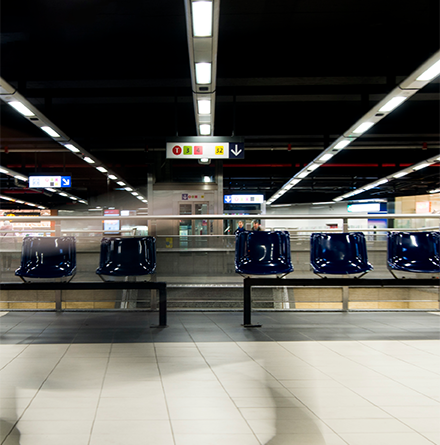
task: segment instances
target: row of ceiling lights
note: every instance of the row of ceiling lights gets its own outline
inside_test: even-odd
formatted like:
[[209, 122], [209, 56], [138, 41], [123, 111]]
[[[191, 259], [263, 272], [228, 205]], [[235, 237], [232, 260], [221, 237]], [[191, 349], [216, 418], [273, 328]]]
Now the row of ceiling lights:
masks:
[[[429, 59], [415, 71], [403, 82], [390, 93], [336, 140], [315, 159], [295, 175], [274, 194], [266, 203], [270, 205], [299, 183], [303, 179], [326, 162], [376, 124], [394, 110], [405, 101], [430, 82], [440, 74], [440, 50]], [[379, 186], [392, 179], [389, 178], [376, 181], [371, 188]], [[412, 169], [402, 172], [402, 176], [418, 169], [419, 163]], [[340, 200], [357, 193], [349, 192], [351, 193], [335, 198], [335, 200]], [[362, 191], [368, 190], [364, 186]]]
[[[6, 103], [12, 107], [36, 126], [42, 130], [56, 141], [85, 162], [89, 164], [100, 164], [100, 161], [94, 157], [76, 143], [69, 138], [38, 110], [9, 84], [4, 79], [0, 77], [0, 98]], [[102, 173], [115, 182], [126, 191], [130, 193], [141, 201], [147, 203], [147, 199], [136, 191], [124, 180], [102, 165], [94, 167]], [[82, 203], [87, 204], [87, 202], [64, 192], [59, 192], [54, 189], [46, 189], [57, 193], [61, 196], [68, 197]], [[19, 176], [25, 177], [23, 174]]]
[[200, 136], [213, 136], [214, 128], [215, 101], [216, 81], [216, 67], [218, 35], [219, 11], [219, 0], [206, 1], [202, 0], [198, 1], [186, 0], [185, 4], [187, 28], [187, 34], [193, 97], [197, 134]]

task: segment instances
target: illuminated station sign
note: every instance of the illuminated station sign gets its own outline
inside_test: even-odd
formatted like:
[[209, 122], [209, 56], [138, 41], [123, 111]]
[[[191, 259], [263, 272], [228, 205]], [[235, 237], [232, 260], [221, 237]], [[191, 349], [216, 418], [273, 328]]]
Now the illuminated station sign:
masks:
[[260, 194], [252, 195], [240, 195], [236, 194], [238, 195], [224, 195], [224, 203], [227, 204], [260, 204], [264, 202], [264, 196]]
[[71, 187], [71, 176], [29, 176], [29, 188], [67, 188]]
[[183, 160], [190, 159], [201, 159], [205, 158], [213, 160], [218, 159], [244, 159], [244, 138], [232, 137], [177, 137], [167, 142], [166, 147], [166, 155], [167, 159], [179, 159]]

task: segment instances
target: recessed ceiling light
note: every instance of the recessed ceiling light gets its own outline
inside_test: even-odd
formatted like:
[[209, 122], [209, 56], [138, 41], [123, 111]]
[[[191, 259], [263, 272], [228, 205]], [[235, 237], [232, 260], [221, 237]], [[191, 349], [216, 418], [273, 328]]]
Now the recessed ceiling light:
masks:
[[365, 122], [360, 125], [354, 130], [353, 129], [353, 133], [357, 134], [361, 134], [363, 133], [372, 127], [375, 124], [372, 122]]
[[204, 1], [198, 1], [192, 3], [193, 32], [195, 37], [210, 37], [212, 34], [212, 2]]
[[89, 157], [85, 156], [87, 157], [84, 157], [84, 161], [90, 164], [96, 163], [95, 162], [95, 161]]
[[419, 81], [426, 81], [434, 79], [436, 76], [440, 74], [440, 61], [438, 61], [435, 63], [423, 73], [415, 80]]
[[20, 113], [25, 116], [29, 117], [31, 116], [35, 116], [35, 114], [28, 108], [20, 102], [18, 101], [12, 101], [7, 103], [14, 108]]
[[195, 66], [196, 83], [199, 84], [210, 84], [211, 82], [211, 63], [202, 62], [200, 63], [196, 63]]
[[388, 102], [379, 109], [379, 112], [388, 112], [393, 110], [397, 107], [408, 98], [401, 96], [397, 96], [388, 101]]
[[80, 150], [73, 145], [71, 144], [65, 144], [64, 147], [71, 151], [75, 153], [80, 152]]
[[50, 127], [48, 126], [41, 126], [43, 127], [39, 127], [44, 131], [48, 134], [48, 135], [52, 137], [57, 138], [61, 137], [57, 132]]

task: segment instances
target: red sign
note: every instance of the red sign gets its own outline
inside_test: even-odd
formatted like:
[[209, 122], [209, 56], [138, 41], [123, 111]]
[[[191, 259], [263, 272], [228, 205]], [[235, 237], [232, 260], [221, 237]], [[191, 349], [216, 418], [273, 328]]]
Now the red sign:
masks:
[[173, 147], [172, 151], [174, 155], [180, 155], [182, 153], [182, 149], [181, 147], [176, 145], [176, 146]]
[[203, 153], [203, 146], [194, 146], [194, 154], [197, 155], [202, 155]]

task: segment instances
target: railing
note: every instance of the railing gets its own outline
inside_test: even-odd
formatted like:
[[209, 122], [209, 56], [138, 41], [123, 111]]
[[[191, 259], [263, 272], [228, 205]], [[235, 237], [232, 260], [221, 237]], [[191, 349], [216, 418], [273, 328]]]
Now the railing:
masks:
[[[366, 277], [379, 280], [392, 278], [386, 266], [386, 231], [416, 231], [439, 230], [431, 221], [440, 221], [440, 215], [378, 215], [339, 215], [260, 215], [267, 223], [274, 219], [295, 220], [330, 220], [340, 219], [344, 225], [337, 229], [290, 228], [291, 240], [291, 252], [294, 272], [286, 278], [315, 280], [315, 287], [310, 283], [306, 286], [281, 287], [277, 286], [253, 289], [253, 308], [266, 310], [439, 310], [438, 280], [433, 279], [423, 286], [405, 285], [394, 288], [381, 286], [371, 287], [330, 286], [324, 289], [309, 267], [309, 233], [314, 232], [347, 231], [350, 220], [367, 219], [395, 219], [411, 220], [413, 228], [355, 228], [351, 230], [367, 232], [367, 244], [369, 259], [375, 269]], [[235, 236], [222, 234], [181, 236], [167, 233], [155, 233], [157, 248], [157, 272], [151, 279], [168, 284], [168, 307], [172, 310], [243, 310], [243, 278], [234, 271]], [[38, 220], [54, 221], [55, 228], [40, 231], [52, 235], [77, 234], [77, 274], [73, 281], [90, 282], [98, 281], [95, 271], [99, 262], [100, 240], [105, 231], [97, 229], [84, 229], [86, 221], [102, 221], [103, 216], [81, 216], [77, 217], [38, 217]], [[157, 307], [158, 302], [154, 291], [150, 292], [131, 290], [123, 291], [114, 289], [106, 291], [63, 292], [62, 310], [143, 310]], [[55, 310], [55, 300], [52, 292], [45, 291], [33, 291], [17, 293], [10, 291], [3, 291], [0, 296], [0, 310]], [[20, 264], [21, 236], [5, 237], [1, 235], [12, 232], [22, 234], [40, 232], [31, 229], [25, 230], [0, 231], [0, 281], [5, 282], [19, 282], [13, 272]], [[160, 220], [181, 220], [181, 215], [164, 215], [124, 217], [105, 215], [105, 219], [122, 219], [150, 226], [151, 232], [159, 232]], [[217, 215], [191, 215], [190, 219], [229, 220], [240, 220], [243, 216]], [[11, 221], [25, 222], [27, 217], [7, 217]], [[127, 229], [120, 232], [132, 237], [134, 229]], [[418, 227], [423, 220], [429, 221], [426, 227]], [[424, 278], [416, 273], [410, 278]], [[34, 222], [36, 218], [31, 216], [28, 221]], [[76, 223], [78, 228], [71, 228]]]

